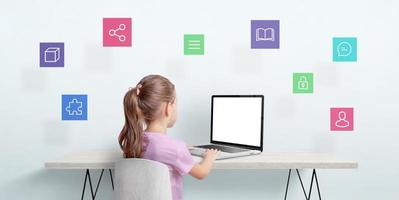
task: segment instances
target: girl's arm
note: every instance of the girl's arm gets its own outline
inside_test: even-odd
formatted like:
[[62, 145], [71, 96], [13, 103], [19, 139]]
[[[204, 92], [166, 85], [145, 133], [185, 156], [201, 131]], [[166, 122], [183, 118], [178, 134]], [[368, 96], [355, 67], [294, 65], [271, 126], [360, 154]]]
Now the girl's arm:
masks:
[[189, 174], [194, 177], [200, 180], [204, 179], [209, 173], [212, 168], [214, 161], [216, 158], [219, 151], [214, 149], [210, 149], [205, 151], [202, 161], [199, 163], [194, 165], [192, 169], [190, 170]]

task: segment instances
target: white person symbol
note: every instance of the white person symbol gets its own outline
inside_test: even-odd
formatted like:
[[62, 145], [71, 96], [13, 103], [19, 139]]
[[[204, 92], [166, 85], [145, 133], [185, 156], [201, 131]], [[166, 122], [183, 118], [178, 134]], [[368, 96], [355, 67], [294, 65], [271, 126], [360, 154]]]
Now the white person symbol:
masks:
[[339, 128], [345, 128], [349, 126], [350, 124], [351, 123], [347, 120], [346, 119], [347, 116], [345, 111], [340, 111], [338, 114], [338, 119], [335, 123], [335, 126]]

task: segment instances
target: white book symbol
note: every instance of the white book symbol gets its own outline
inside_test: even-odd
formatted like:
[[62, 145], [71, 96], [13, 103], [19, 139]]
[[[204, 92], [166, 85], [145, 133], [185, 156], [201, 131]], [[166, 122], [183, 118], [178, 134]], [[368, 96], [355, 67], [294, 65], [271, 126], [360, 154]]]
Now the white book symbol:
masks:
[[275, 30], [272, 28], [257, 28], [256, 31], [256, 41], [275, 41]]

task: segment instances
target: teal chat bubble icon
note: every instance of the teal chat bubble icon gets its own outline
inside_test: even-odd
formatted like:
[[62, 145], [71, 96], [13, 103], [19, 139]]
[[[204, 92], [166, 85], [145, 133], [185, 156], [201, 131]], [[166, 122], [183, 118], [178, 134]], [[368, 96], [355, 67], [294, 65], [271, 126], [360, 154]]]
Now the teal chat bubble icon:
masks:
[[338, 56], [348, 56], [350, 55], [352, 51], [352, 47], [350, 43], [346, 42], [342, 42], [338, 44], [337, 48]]
[[356, 62], [357, 60], [357, 38], [355, 37], [337, 37], [333, 38], [333, 61], [336, 62]]

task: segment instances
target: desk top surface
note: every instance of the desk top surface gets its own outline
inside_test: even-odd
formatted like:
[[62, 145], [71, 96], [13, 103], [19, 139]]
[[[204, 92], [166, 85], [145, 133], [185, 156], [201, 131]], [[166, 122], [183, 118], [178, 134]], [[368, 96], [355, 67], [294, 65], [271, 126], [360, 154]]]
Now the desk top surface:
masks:
[[[354, 169], [358, 168], [358, 162], [349, 160], [340, 160], [335, 158], [333, 154], [319, 153], [273, 153], [263, 152], [262, 154], [215, 161], [213, 168], [216, 169]], [[118, 150], [86, 150], [68, 154], [58, 159], [45, 162], [45, 169], [113, 169], [115, 161], [122, 159], [122, 152]], [[202, 159], [199, 157], [193, 156], [194, 160], [198, 162]]]

